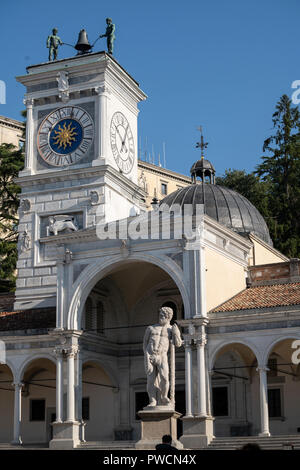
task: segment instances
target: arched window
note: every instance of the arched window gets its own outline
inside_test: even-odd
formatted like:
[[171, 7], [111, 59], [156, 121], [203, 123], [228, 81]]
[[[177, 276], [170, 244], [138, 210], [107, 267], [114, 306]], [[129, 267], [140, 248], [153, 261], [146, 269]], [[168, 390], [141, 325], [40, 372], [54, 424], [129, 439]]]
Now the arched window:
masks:
[[172, 319], [170, 323], [172, 325], [177, 319], [177, 307], [175, 303], [171, 301], [167, 301], [161, 306], [164, 307], [168, 307], [172, 308], [173, 312], [173, 316]]
[[104, 334], [104, 309], [103, 304], [100, 300], [97, 304], [96, 319], [96, 324], [97, 332], [103, 334]]
[[93, 330], [93, 308], [92, 301], [90, 297], [88, 297], [85, 304], [85, 330]]

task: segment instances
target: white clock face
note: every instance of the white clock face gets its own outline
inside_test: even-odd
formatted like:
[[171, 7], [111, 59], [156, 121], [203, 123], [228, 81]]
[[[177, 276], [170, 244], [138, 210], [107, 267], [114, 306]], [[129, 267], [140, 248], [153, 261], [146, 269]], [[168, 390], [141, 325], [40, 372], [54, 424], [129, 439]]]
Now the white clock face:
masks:
[[66, 106], [57, 109], [49, 114], [42, 122], [39, 129], [37, 139], [37, 144], [40, 155], [49, 165], [58, 167], [71, 165], [76, 163], [83, 158], [91, 146], [94, 136], [94, 126], [93, 121], [89, 114], [82, 108], [74, 106]]
[[119, 168], [124, 174], [128, 174], [132, 169], [134, 162], [135, 155], [134, 146], [134, 141], [132, 132], [128, 121], [124, 115], [120, 112], [116, 112], [113, 116], [111, 121], [110, 130], [110, 136], [111, 146], [114, 158]]

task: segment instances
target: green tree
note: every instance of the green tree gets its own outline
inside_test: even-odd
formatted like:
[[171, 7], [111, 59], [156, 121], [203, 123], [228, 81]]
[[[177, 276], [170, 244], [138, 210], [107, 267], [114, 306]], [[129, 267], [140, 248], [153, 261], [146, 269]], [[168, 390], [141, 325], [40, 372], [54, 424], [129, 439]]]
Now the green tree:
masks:
[[268, 207], [273, 218], [270, 225], [271, 232], [275, 246], [286, 255], [290, 257], [300, 257], [300, 144], [299, 140], [300, 130], [300, 114], [298, 108], [292, 106], [292, 102], [287, 95], [283, 95], [278, 102], [273, 117], [273, 123], [274, 133], [264, 141], [263, 150], [265, 154], [262, 158], [262, 163], [257, 166], [256, 174], [264, 181], [269, 181]]
[[259, 211], [267, 221], [271, 216], [268, 205], [268, 196], [270, 184], [267, 180], [263, 182], [254, 172], [248, 174], [245, 170], [227, 169], [222, 177], [216, 177], [216, 184], [227, 187], [236, 191], [248, 199]]
[[18, 231], [17, 233], [19, 199], [20, 187], [15, 183], [14, 179], [24, 167], [24, 156], [21, 150], [17, 150], [12, 144], [3, 143], [0, 147], [0, 291], [7, 290], [13, 288], [15, 279], [15, 273], [17, 258], [17, 247]]

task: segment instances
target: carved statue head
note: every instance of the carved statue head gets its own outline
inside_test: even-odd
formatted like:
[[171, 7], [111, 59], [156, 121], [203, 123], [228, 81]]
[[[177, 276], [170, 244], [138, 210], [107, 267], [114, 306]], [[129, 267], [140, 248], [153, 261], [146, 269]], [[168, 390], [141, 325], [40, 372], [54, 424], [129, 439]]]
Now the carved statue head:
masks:
[[58, 31], [58, 29], [57, 28], [53, 28], [52, 32], [54, 36], [55, 35], [56, 35]]
[[112, 23], [112, 19], [110, 18], [106, 18], [106, 23], [108, 24]]
[[173, 316], [173, 309], [170, 307], [161, 307], [159, 311], [159, 322], [161, 326], [165, 325], [170, 322]]

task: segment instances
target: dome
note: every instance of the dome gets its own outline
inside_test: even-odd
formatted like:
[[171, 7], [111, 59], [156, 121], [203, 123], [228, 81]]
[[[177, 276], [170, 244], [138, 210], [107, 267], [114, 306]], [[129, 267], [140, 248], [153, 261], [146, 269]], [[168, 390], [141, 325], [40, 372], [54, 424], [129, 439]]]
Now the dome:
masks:
[[218, 185], [200, 182], [202, 183], [192, 184], [184, 188], [179, 189], [162, 199], [159, 205], [166, 204], [170, 207], [175, 204], [179, 204], [182, 208], [184, 204], [192, 204], [194, 209], [194, 215], [196, 212], [196, 204], [204, 204], [204, 213], [228, 228], [242, 235], [252, 232], [265, 242], [272, 246], [273, 245], [266, 222], [262, 216], [249, 200], [235, 191]]
[[213, 170], [211, 171], [215, 172], [215, 170], [211, 162], [210, 161], [203, 158], [194, 163], [190, 170], [191, 174], [195, 172], [201, 171], [204, 170]]

